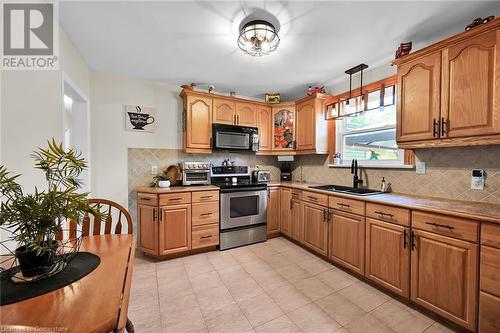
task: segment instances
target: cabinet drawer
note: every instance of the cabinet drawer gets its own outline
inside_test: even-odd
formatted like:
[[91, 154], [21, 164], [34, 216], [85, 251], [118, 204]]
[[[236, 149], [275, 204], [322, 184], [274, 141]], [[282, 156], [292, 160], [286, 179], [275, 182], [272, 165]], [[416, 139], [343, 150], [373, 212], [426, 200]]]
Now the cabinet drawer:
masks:
[[347, 198], [333, 196], [329, 196], [329, 207], [338, 210], [356, 214], [361, 215], [365, 215], [365, 204], [363, 201], [355, 200]]
[[385, 205], [372, 203], [366, 203], [366, 216], [379, 220], [406, 226], [410, 226], [410, 210], [404, 208], [400, 208], [392, 206]]
[[480, 273], [480, 289], [496, 296], [500, 297], [500, 250], [482, 245], [481, 250]]
[[180, 193], [175, 193], [161, 194], [159, 197], [159, 205], [162, 206], [167, 205], [186, 204], [191, 202], [191, 193], [189, 192], [182, 192]]
[[328, 206], [328, 196], [326, 195], [313, 192], [303, 191], [302, 196], [302, 200], [313, 203], [325, 206]]
[[302, 192], [303, 191], [299, 190], [292, 189], [292, 199], [300, 199], [298, 200], [302, 199]]
[[479, 321], [479, 332], [484, 333], [495, 333], [500, 332], [500, 298], [494, 296], [480, 291]]
[[205, 203], [192, 203], [192, 226], [203, 225], [213, 223], [219, 223], [219, 202], [209, 202]]
[[139, 204], [153, 206], [158, 206], [158, 196], [157, 194], [143, 193], [138, 193], [137, 196], [137, 203]]
[[412, 211], [412, 224], [413, 228], [424, 230], [450, 237], [474, 242], [478, 242], [478, 224], [476, 221], [443, 215], [417, 211]]
[[219, 191], [215, 190], [213, 191], [202, 191], [192, 192], [192, 202], [195, 203], [200, 202], [215, 201], [219, 201]]
[[218, 245], [219, 243], [219, 224], [211, 224], [209, 225], [192, 227], [192, 249]]
[[481, 244], [490, 246], [495, 247], [500, 249], [500, 225], [487, 224], [483, 223], [481, 226]]

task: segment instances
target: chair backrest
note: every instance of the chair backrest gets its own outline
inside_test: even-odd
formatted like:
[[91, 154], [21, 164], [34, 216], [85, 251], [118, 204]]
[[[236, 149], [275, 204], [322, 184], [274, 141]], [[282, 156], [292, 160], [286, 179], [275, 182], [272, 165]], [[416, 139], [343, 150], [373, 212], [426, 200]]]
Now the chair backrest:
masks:
[[[87, 214], [83, 219], [81, 229], [81, 235], [84, 236], [106, 234], [121, 234], [123, 225], [125, 219], [127, 224], [127, 233], [132, 235], [133, 231], [132, 219], [128, 211], [122, 206], [115, 202], [104, 199], [88, 199], [89, 204], [97, 206], [101, 212], [106, 213], [107, 217], [105, 221], [103, 221]], [[73, 219], [68, 222], [68, 238], [76, 238], [78, 225]], [[61, 240], [63, 239], [63, 231], [61, 230], [56, 234], [56, 239]]]

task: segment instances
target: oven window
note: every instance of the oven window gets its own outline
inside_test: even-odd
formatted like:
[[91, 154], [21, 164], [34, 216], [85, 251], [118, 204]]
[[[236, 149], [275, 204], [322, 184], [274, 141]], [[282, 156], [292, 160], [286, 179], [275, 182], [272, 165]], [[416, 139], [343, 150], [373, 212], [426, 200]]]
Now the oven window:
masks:
[[186, 173], [186, 175], [185, 177], [187, 181], [206, 181], [208, 178], [208, 173], [204, 172], [202, 173]]
[[251, 195], [253, 196], [235, 197], [230, 199], [230, 218], [235, 218], [256, 215], [258, 215], [259, 211], [259, 195]]
[[250, 141], [250, 137], [248, 133], [244, 133], [225, 131], [219, 131], [216, 133], [217, 137], [217, 146], [221, 148], [249, 149]]

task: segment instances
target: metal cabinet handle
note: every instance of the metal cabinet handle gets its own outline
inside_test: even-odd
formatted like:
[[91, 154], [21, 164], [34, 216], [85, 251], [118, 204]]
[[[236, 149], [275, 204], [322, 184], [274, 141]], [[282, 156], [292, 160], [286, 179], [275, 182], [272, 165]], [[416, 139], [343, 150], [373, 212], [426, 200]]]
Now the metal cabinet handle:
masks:
[[240, 123], [240, 116], [239, 115], [235, 116], [237, 117], [237, 125], [241, 124]]
[[348, 204], [341, 203], [337, 203], [338, 206], [345, 207], [350, 207], [350, 205]]
[[160, 208], [159, 213], [159, 221], [162, 221], [163, 210], [164, 209]]
[[413, 231], [411, 231], [410, 234], [410, 245], [411, 251], [414, 251], [415, 249], [415, 235]]
[[211, 194], [210, 196], [201, 196], [200, 199], [208, 199], [212, 198]]
[[406, 248], [407, 244], [407, 229], [405, 228], [403, 232], [403, 248]]
[[446, 122], [444, 117], [442, 117], [441, 120], [441, 137], [444, 137], [446, 134], [447, 129], [446, 131], [447, 122]]
[[205, 236], [201, 236], [200, 239], [207, 239], [212, 237], [212, 235], [203, 235]]
[[307, 197], [312, 200], [316, 201], [319, 199], [317, 197], [309, 196]]
[[178, 201], [182, 200], [182, 198], [170, 198], [169, 201]]
[[149, 197], [141, 197], [140, 200], [146, 201], [150, 201], [152, 199]]
[[157, 215], [156, 208], [153, 208], [153, 222], [156, 222], [157, 218]]
[[455, 229], [455, 227], [448, 225], [440, 224], [433, 222], [425, 222], [425, 224], [435, 226], [433, 227], [438, 227], [449, 228], [447, 229], [451, 230]]
[[323, 211], [323, 222], [327, 222], [327, 211], [325, 208]]
[[290, 200], [290, 209], [293, 209], [293, 202], [294, 201]]
[[391, 218], [393, 218], [394, 215], [393, 214], [385, 213], [381, 211], [376, 211], [374, 212], [382, 216], [383, 218], [383, 216], [387, 216]]
[[439, 127], [438, 121], [437, 121], [435, 117], [433, 120], [433, 137], [439, 137], [439, 131], [438, 127]]
[[209, 212], [200, 214], [202, 216], [209, 216], [213, 214], [212, 212]]

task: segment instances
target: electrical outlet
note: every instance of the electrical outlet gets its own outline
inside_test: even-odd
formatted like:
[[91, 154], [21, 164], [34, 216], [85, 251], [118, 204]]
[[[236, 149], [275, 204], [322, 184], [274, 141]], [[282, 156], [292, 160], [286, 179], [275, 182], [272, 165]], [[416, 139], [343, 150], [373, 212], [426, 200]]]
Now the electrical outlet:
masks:
[[415, 168], [416, 174], [425, 174], [426, 172], [426, 163], [424, 162], [416, 162], [415, 167], [416, 165], [416, 170]]
[[158, 166], [154, 165], [152, 165], [151, 168], [151, 174], [153, 175], [157, 175], [158, 173]]
[[485, 179], [484, 181], [484, 179], [485, 173], [483, 169], [474, 169], [472, 170], [471, 179], [471, 189], [478, 190], [484, 190]]

